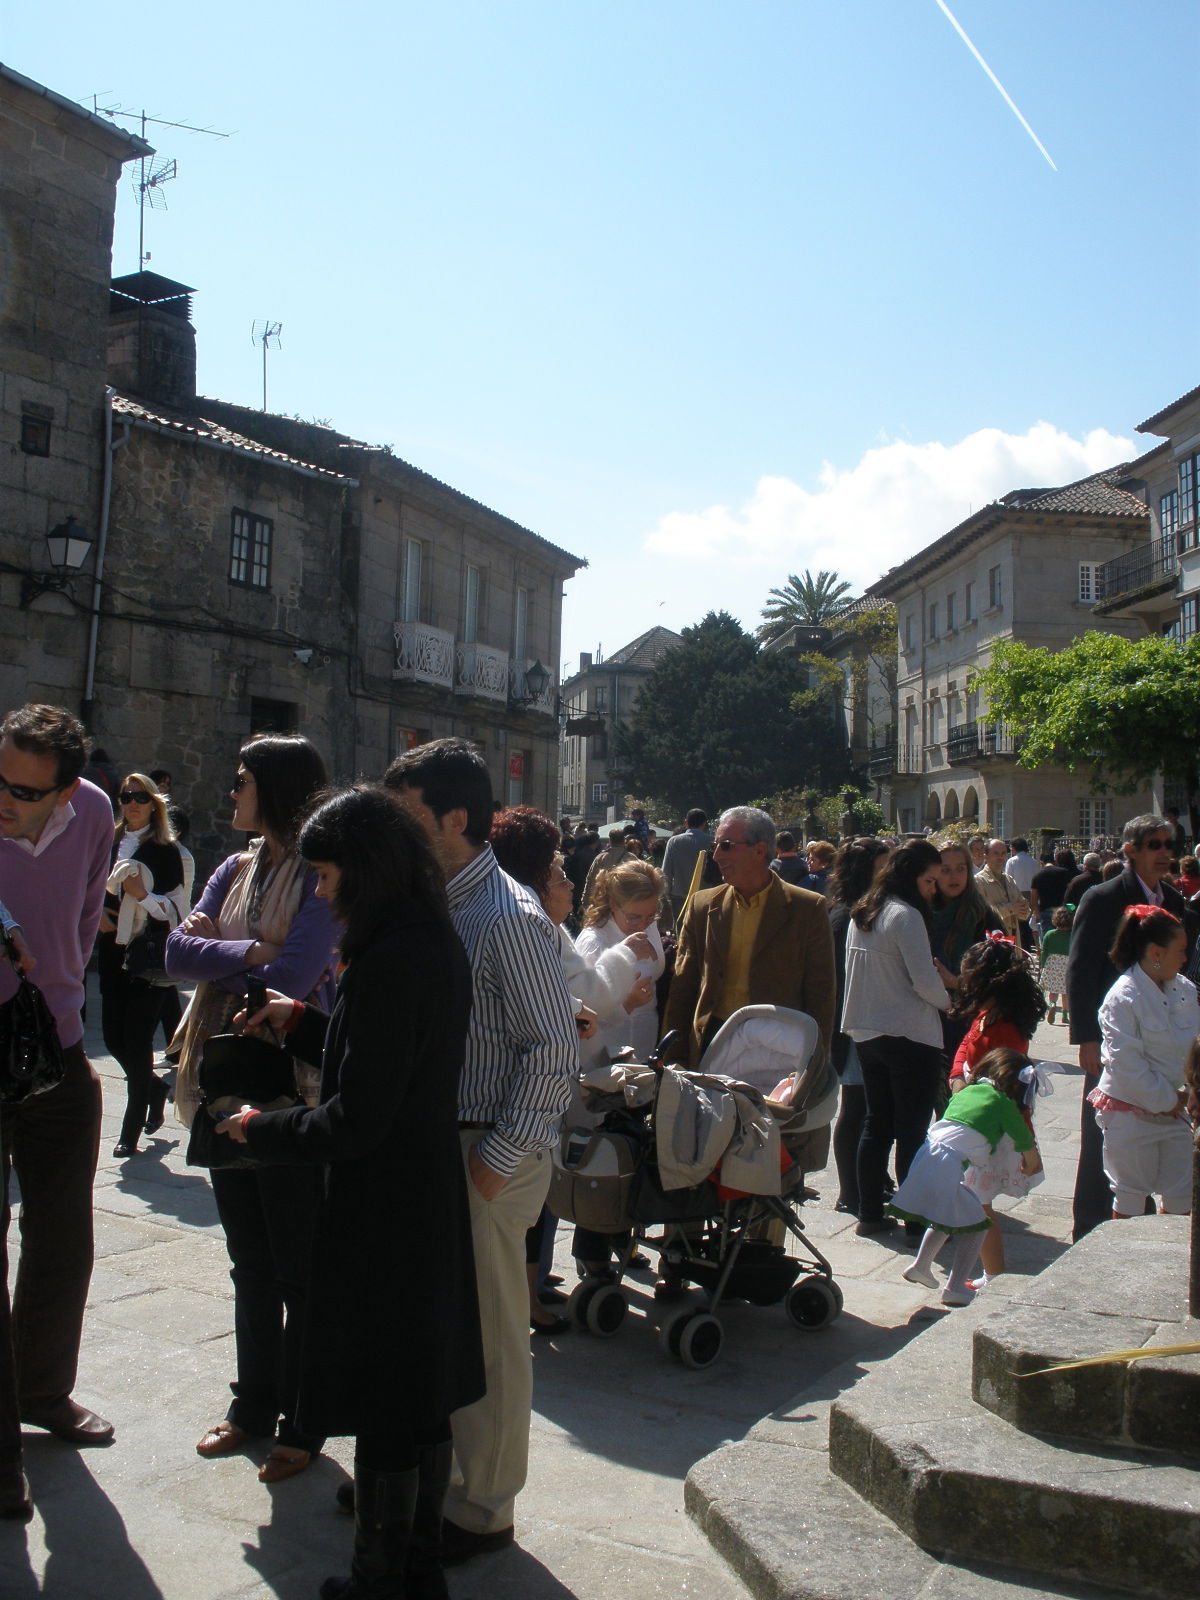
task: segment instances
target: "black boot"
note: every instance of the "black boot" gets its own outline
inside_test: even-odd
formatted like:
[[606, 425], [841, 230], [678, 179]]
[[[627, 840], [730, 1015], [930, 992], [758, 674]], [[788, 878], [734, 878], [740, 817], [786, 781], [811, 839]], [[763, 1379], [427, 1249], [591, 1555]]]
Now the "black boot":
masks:
[[419, 1469], [415, 1467], [401, 1472], [380, 1472], [355, 1464], [355, 1538], [351, 1576], [347, 1579], [328, 1578], [320, 1587], [321, 1600], [406, 1600], [408, 1593], [405, 1574], [418, 1496]]
[[453, 1445], [447, 1441], [423, 1452], [419, 1462], [419, 1480], [406, 1575], [406, 1600], [450, 1600], [441, 1559], [443, 1506], [451, 1470]]

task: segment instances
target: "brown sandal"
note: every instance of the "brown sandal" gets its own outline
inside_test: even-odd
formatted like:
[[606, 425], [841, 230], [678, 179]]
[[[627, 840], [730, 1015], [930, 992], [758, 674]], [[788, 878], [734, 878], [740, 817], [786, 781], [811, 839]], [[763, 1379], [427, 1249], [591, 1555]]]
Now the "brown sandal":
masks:
[[310, 1464], [312, 1457], [311, 1452], [297, 1448], [277, 1445], [270, 1452], [260, 1468], [258, 1475], [260, 1482], [270, 1484], [284, 1481], [300, 1473]]
[[206, 1459], [212, 1459], [234, 1453], [243, 1447], [248, 1436], [245, 1431], [227, 1421], [222, 1421], [210, 1428], [196, 1445], [196, 1452]]

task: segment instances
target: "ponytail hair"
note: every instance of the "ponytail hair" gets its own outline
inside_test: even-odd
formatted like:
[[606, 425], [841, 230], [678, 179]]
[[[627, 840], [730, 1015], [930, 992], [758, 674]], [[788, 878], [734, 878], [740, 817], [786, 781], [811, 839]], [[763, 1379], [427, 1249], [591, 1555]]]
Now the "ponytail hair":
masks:
[[1128, 908], [1119, 925], [1109, 956], [1118, 972], [1123, 972], [1141, 960], [1151, 945], [1164, 946], [1171, 942], [1175, 934], [1183, 925], [1179, 918], [1164, 908], [1136, 903]]

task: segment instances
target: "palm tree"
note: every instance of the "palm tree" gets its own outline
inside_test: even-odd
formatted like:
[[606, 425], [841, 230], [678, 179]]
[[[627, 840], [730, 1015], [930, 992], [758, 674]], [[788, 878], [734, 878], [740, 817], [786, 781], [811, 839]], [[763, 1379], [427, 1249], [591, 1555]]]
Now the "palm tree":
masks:
[[770, 589], [767, 604], [760, 613], [765, 620], [756, 632], [763, 643], [778, 638], [796, 624], [813, 625], [821, 623], [848, 603], [852, 586], [836, 573], [822, 570], [814, 576], [807, 568], [801, 577], [790, 573], [786, 587]]

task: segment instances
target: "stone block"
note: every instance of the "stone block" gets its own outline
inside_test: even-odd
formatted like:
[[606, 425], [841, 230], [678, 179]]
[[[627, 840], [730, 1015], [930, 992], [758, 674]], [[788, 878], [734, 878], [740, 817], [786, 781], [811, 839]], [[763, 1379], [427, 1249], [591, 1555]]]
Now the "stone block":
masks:
[[972, 1392], [976, 1401], [1021, 1430], [1065, 1437], [1116, 1443], [1126, 1439], [1125, 1421], [1127, 1373], [1123, 1364], [1114, 1363], [1057, 1373], [1043, 1373], [1039, 1370], [1057, 1361], [1084, 1359], [1110, 1349], [1140, 1346], [1153, 1337], [1157, 1326], [1149, 1321], [1046, 1308], [1014, 1305], [985, 1320], [974, 1332]]
[[[1200, 1457], [1200, 1355], [1140, 1359], [1128, 1367], [1125, 1374], [1126, 1391], [1125, 1418], [1127, 1435], [1133, 1443]], [[1192, 1319], [1158, 1328], [1148, 1342], [1150, 1346], [1200, 1342], [1200, 1324]]]

